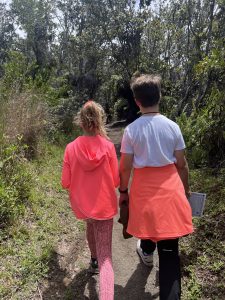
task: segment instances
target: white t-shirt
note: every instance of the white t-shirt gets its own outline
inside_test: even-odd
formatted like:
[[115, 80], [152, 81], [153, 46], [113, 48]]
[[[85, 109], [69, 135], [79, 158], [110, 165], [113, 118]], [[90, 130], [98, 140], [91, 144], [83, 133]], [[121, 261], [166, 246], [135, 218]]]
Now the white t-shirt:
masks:
[[160, 115], [144, 115], [139, 118], [125, 128], [124, 134], [122, 140], [121, 149], [121, 153], [134, 154], [133, 167], [136, 168], [149, 167], [147, 166], [158, 167], [163, 166], [175, 163], [176, 159], [174, 155], [174, 150], [181, 150], [185, 148], [185, 143], [181, 131], [179, 127], [176, 123], [164, 116], [159, 114]]

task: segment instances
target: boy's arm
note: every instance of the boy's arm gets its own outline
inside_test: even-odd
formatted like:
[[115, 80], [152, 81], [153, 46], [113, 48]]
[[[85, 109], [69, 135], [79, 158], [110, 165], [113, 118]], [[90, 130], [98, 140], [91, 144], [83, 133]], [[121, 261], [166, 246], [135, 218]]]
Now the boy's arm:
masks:
[[189, 170], [187, 161], [185, 155], [185, 151], [183, 150], [175, 150], [174, 153], [176, 159], [176, 163], [175, 164], [179, 175], [182, 181], [185, 191], [186, 197], [188, 197], [190, 196], [189, 179]]
[[[120, 190], [123, 191], [127, 190], [128, 188], [129, 181], [133, 164], [133, 154], [121, 153], [121, 157], [119, 170], [120, 176]], [[124, 201], [128, 201], [128, 193], [121, 193], [119, 202], [120, 204]]]
[[71, 173], [69, 161], [68, 152], [66, 148], [64, 155], [63, 164], [62, 172], [61, 183], [63, 188], [65, 189], [69, 189], [70, 185], [71, 177]]

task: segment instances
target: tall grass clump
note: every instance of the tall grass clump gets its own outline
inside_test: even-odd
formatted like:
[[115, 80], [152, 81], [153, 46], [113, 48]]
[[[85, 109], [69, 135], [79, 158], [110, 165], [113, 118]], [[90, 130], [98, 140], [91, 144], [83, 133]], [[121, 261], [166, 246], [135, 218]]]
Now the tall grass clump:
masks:
[[14, 94], [11, 94], [5, 107], [4, 122], [4, 133], [7, 138], [10, 142], [16, 142], [18, 136], [20, 136], [22, 144], [26, 144], [25, 155], [28, 159], [36, 157], [37, 153], [39, 140], [43, 136], [46, 123], [47, 123], [47, 107], [44, 103], [40, 101], [39, 96], [35, 94], [30, 91], [21, 93], [19, 92], [14, 92]]
[[24, 213], [29, 202], [32, 188], [32, 176], [30, 172], [29, 164], [28, 160], [35, 158], [38, 153], [38, 146], [42, 136], [43, 136], [47, 120], [47, 106], [42, 100], [41, 91], [35, 88], [27, 74], [29, 66], [23, 56], [17, 53], [12, 53], [8, 62], [4, 66], [4, 75], [0, 81], [0, 228], [5, 228], [16, 220]]
[[1, 107], [0, 120], [1, 120], [0, 135], [0, 221], [0, 227], [3, 228], [13, 223], [13, 221], [24, 213], [27, 205], [29, 205], [29, 199], [32, 187], [32, 176], [29, 170], [29, 160], [37, 157], [39, 141], [43, 136], [47, 119], [47, 107], [42, 103], [37, 95], [31, 91], [21, 92], [18, 89], [13, 92], [9, 93], [7, 98], [3, 99]]

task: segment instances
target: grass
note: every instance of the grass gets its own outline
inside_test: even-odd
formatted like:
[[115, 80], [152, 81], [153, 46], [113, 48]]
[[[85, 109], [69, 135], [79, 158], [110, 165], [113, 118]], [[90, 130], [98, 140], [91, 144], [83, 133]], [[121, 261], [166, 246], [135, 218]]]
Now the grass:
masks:
[[62, 190], [60, 182], [61, 170], [63, 151], [62, 147], [50, 145], [45, 145], [45, 154], [42, 159], [29, 163], [29, 168], [33, 178], [34, 184], [30, 198], [23, 217], [19, 218], [13, 225], [1, 232], [0, 237], [0, 267], [1, 271], [0, 276], [0, 291], [1, 299], [28, 299], [30, 295], [36, 291], [41, 280], [48, 276], [49, 268], [52, 258], [55, 252], [54, 248], [62, 236], [66, 234], [68, 239], [74, 239], [77, 234], [84, 229], [82, 225], [76, 221], [69, 205], [67, 193]]
[[196, 170], [191, 172], [191, 185], [193, 191], [206, 192], [207, 194], [207, 199], [204, 216], [200, 218], [195, 218], [194, 222], [196, 230], [194, 234], [184, 239], [183, 239], [181, 247], [181, 256], [183, 264], [183, 300], [197, 300], [201, 299], [220, 300], [224, 299], [225, 291], [225, 221], [225, 188], [224, 184], [225, 180], [225, 170], [223, 169], [216, 173], [215, 171], [206, 169], [207, 170]]

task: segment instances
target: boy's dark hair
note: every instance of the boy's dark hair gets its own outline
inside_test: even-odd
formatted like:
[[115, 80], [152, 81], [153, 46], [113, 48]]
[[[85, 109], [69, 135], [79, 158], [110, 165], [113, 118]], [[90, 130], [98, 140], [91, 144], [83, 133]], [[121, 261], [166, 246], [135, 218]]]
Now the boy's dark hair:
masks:
[[161, 96], [161, 78], [162, 77], [154, 75], [145, 74], [138, 76], [134, 76], [131, 80], [131, 88], [133, 92], [134, 98], [144, 107], [154, 106], [155, 105], [159, 103]]

